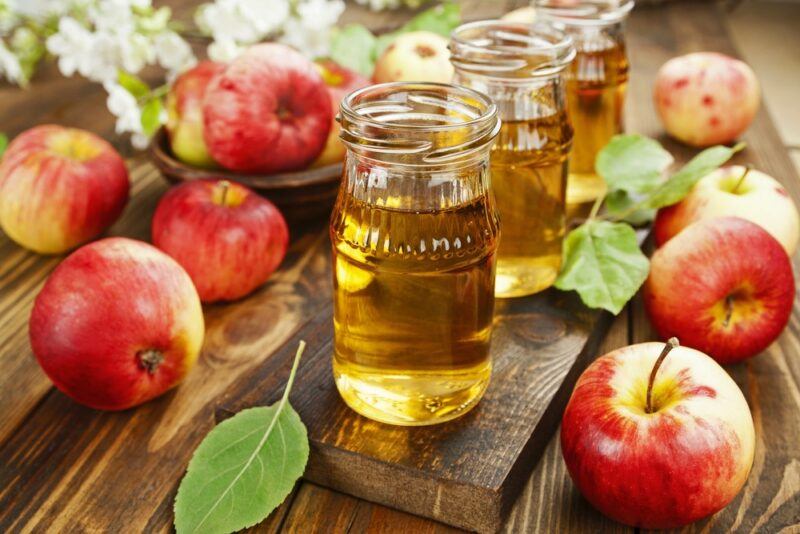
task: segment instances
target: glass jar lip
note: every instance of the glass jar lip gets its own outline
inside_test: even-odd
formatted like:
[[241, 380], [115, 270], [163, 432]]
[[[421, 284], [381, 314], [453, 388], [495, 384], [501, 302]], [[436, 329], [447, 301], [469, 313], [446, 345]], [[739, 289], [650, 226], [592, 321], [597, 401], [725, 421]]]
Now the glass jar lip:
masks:
[[337, 119], [341, 126], [340, 139], [350, 151], [361, 154], [379, 154], [403, 159], [402, 165], [413, 165], [412, 158], [417, 158], [420, 164], [436, 164], [466, 160], [491, 143], [499, 132], [500, 124], [496, 104], [487, 95], [460, 85], [426, 82], [392, 82], [368, 86], [348, 94], [341, 102]]
[[635, 4], [635, 0], [592, 0], [582, 1], [572, 5], [550, 5], [550, 0], [536, 0], [534, 7], [538, 16], [540, 12], [543, 16], [543, 20], [551, 21], [569, 26], [605, 26], [619, 23], [627, 17]]
[[[364, 87], [348, 94], [340, 103], [340, 114], [350, 120], [355, 121], [378, 128], [390, 128], [398, 130], [418, 131], [422, 130], [442, 132], [449, 130], [456, 130], [478, 125], [482, 122], [486, 122], [496, 119], [497, 111], [496, 105], [487, 95], [460, 85], [430, 82], [387, 82]], [[378, 108], [384, 105], [392, 105], [390, 101], [380, 100], [364, 102], [363, 106], [354, 105], [355, 101], [370, 93], [378, 94], [383, 93], [399, 93], [402, 89], [420, 91], [442, 90], [455, 91], [465, 98], [479, 102], [486, 108], [480, 114], [468, 120], [443, 124], [430, 124], [426, 123], [416, 124], [389, 122], [385, 120], [377, 120], [359, 111], [371, 107], [380, 111], [392, 111], [387, 108]]]
[[[451, 61], [456, 69], [499, 78], [535, 78], [554, 75], [564, 70], [574, 58], [576, 53], [572, 37], [563, 28], [558, 25], [540, 21], [532, 24], [495, 19], [472, 22], [460, 25], [452, 32], [449, 46], [451, 53]], [[520, 45], [495, 44], [491, 41], [498, 36], [510, 42], [516, 42]], [[531, 58], [538, 58], [540, 63], [530, 63]]]

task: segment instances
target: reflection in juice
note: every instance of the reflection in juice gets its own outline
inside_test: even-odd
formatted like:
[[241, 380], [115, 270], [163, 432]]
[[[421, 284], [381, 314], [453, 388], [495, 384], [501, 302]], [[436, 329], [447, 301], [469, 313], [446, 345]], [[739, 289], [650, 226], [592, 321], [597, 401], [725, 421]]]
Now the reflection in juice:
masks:
[[607, 39], [582, 43], [578, 42], [578, 53], [568, 71], [567, 94], [568, 110], [575, 133], [569, 164], [570, 173], [567, 191], [567, 200], [571, 213], [587, 212], [596, 198], [605, 194], [606, 187], [602, 178], [595, 173], [594, 168], [596, 155], [609, 141], [613, 136], [623, 131], [623, 112], [628, 76], [628, 62], [624, 46], [619, 42]]
[[491, 154], [492, 184], [501, 221], [502, 234], [498, 253], [496, 297], [514, 297], [532, 294], [549, 287], [556, 279], [561, 263], [561, 247], [565, 229], [565, 194], [567, 175], [567, 159], [572, 133], [564, 111], [543, 117], [527, 120], [505, 120]]
[[[364, 202], [352, 191], [340, 193], [331, 222], [335, 269], [334, 279], [335, 381], [344, 400], [359, 413], [383, 422], [405, 425], [418, 425], [442, 422], [461, 415], [476, 404], [487, 387], [491, 369], [489, 346], [493, 312], [494, 268], [498, 227], [490, 197], [486, 193], [440, 210], [403, 210], [386, 206], [403, 205], [404, 200], [390, 197], [379, 205]], [[423, 177], [419, 179], [429, 191], [436, 185]]]

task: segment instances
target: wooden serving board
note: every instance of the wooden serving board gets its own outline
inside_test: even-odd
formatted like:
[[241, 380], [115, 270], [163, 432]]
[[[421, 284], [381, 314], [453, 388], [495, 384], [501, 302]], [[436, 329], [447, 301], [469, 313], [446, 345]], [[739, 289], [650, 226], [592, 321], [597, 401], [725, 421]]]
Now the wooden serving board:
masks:
[[495, 532], [500, 526], [557, 426], [575, 381], [595, 352], [611, 322], [611, 314], [585, 308], [575, 294], [551, 290], [532, 297], [497, 301], [492, 345], [493, 375], [485, 396], [475, 409], [453, 422], [427, 427], [402, 427], [383, 424], [364, 418], [348, 408], [339, 396], [332, 377], [333, 331], [332, 306], [328, 303], [273, 356], [269, 364], [258, 368], [248, 377], [252, 391], [223, 406], [216, 416], [220, 420], [243, 408], [274, 403], [279, 397], [299, 340], [304, 339], [308, 344], [290, 400], [308, 428], [312, 448], [305, 479], [365, 499], [474, 531]]

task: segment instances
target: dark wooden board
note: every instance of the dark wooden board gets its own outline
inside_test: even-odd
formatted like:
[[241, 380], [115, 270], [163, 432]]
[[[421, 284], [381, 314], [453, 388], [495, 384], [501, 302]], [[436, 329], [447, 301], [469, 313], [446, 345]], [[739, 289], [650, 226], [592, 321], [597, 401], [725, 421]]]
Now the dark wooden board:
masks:
[[[341, 401], [332, 379], [331, 367], [333, 332], [330, 305], [323, 309], [271, 359], [286, 372], [301, 338], [309, 344], [290, 400], [308, 428], [312, 451], [304, 478], [349, 494], [471, 530], [486, 532], [497, 531], [553, 432], [577, 376], [595, 352], [610, 323], [610, 314], [585, 308], [574, 294], [549, 291], [532, 297], [498, 301], [492, 345], [493, 370], [490, 386], [478, 406], [466, 415], [449, 423], [427, 427], [401, 427], [381, 424], [357, 415]], [[249, 406], [270, 404], [278, 399], [282, 390], [265, 388], [263, 384], [276, 371], [272, 365], [254, 370], [248, 377], [252, 391], [224, 407], [220, 418]]]

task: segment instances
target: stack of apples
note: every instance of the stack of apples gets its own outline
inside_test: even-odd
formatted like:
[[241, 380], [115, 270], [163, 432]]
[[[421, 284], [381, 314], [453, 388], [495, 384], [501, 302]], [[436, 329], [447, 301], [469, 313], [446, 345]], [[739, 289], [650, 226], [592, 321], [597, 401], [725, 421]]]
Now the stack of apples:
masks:
[[210, 168], [221, 167], [237, 172], [277, 173], [336, 163], [344, 158], [344, 148], [338, 138], [338, 128], [334, 119], [341, 99], [349, 92], [369, 84], [366, 79], [330, 60], [312, 61], [290, 47], [274, 43], [265, 43], [252, 46], [229, 64], [205, 61], [180, 76], [172, 86], [167, 100], [168, 118], [167, 127], [172, 153], [182, 161], [194, 166]]

